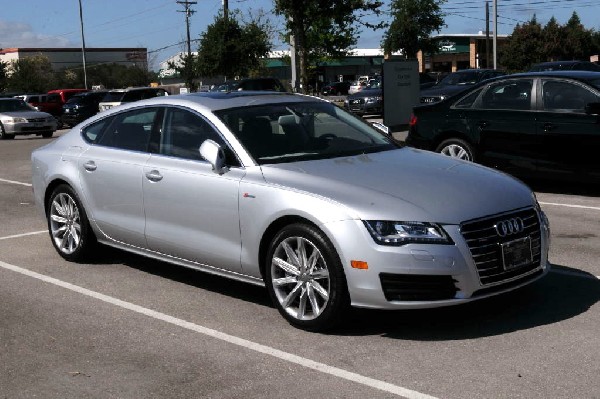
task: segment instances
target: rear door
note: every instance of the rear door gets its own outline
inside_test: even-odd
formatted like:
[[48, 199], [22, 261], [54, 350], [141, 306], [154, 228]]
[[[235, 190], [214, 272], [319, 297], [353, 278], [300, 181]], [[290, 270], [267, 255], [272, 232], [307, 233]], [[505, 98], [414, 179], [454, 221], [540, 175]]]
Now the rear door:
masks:
[[532, 78], [523, 78], [519, 79], [508, 79], [489, 84], [482, 95], [474, 106], [478, 112], [471, 113], [468, 121], [471, 132], [478, 132], [480, 156], [483, 163], [496, 167], [511, 173], [531, 173], [535, 171], [535, 160], [538, 155], [538, 139], [536, 135], [535, 116], [532, 110], [534, 106]]
[[600, 117], [596, 115], [589, 115], [585, 113], [585, 105], [594, 102], [600, 102], [600, 95], [597, 90], [576, 81], [553, 78], [542, 78], [540, 88], [540, 94], [542, 99], [538, 116], [537, 128], [542, 138], [541, 144], [542, 152], [538, 164], [539, 172], [547, 176], [560, 176], [564, 178], [582, 178], [589, 177], [599, 180], [600, 174]]
[[144, 235], [145, 217], [144, 213], [142, 183], [143, 169], [150, 156], [148, 148], [151, 133], [161, 117], [161, 107], [149, 107], [120, 113], [113, 117], [104, 119], [85, 128], [83, 134], [93, 145], [79, 158], [79, 166], [82, 190], [93, 220], [101, 231], [110, 239], [142, 248], [147, 247]]

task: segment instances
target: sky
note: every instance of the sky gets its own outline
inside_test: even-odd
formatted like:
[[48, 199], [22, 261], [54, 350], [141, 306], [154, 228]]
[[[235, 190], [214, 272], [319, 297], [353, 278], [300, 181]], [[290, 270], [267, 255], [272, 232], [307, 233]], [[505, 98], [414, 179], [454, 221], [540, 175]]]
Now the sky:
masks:
[[[148, 49], [152, 69], [158, 69], [157, 64], [185, 49], [186, 32], [185, 19], [184, 6], [173, 0], [81, 0], [83, 11], [84, 34], [86, 47], [144, 47]], [[0, 48], [21, 47], [80, 47], [82, 43], [78, 0], [0, 0], [3, 11], [0, 15]], [[566, 23], [574, 11], [578, 14], [585, 28], [600, 31], [600, 0], [498, 0], [498, 34], [511, 34], [516, 24], [528, 22], [534, 14], [543, 26], [553, 15], [561, 25]], [[440, 34], [452, 34], [485, 32], [485, 0], [447, 0], [441, 8], [446, 14], [445, 25]], [[195, 12], [190, 18], [190, 35], [192, 39], [198, 39], [222, 8], [222, 0], [196, 0], [197, 4], [190, 6]], [[244, 18], [256, 15], [261, 9], [279, 31], [284, 23], [273, 13], [273, 0], [229, 0], [229, 10], [239, 10]], [[384, 31], [380, 30], [375, 32], [363, 28], [355, 48], [379, 48]], [[277, 34], [272, 38], [276, 49], [286, 49]], [[385, 14], [381, 18], [389, 20], [389, 0], [383, 0]], [[492, 0], [490, 0], [490, 15], [492, 15]], [[192, 52], [198, 47], [192, 43]], [[489, 28], [493, 29], [492, 18]]]

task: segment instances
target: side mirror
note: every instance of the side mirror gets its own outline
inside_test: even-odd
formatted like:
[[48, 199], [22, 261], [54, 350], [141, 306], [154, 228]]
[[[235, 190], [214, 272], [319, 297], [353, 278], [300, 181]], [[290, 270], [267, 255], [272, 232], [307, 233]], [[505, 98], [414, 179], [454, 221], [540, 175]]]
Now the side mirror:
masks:
[[593, 115], [600, 115], [600, 102], [593, 102], [595, 103], [590, 103], [586, 104], [585, 109], [586, 114]]
[[229, 170], [225, 164], [226, 157], [224, 149], [218, 144], [214, 140], [206, 139], [201, 145], [199, 149], [200, 155], [207, 161], [211, 164], [213, 171], [221, 175]]

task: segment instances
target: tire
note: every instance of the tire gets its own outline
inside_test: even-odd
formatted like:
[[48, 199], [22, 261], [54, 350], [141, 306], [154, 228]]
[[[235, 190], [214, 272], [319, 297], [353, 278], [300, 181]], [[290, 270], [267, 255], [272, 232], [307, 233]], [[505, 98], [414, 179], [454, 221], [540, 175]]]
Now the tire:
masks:
[[341, 321], [350, 304], [346, 280], [340, 260], [332, 244], [320, 230], [306, 224], [297, 223], [287, 226], [278, 232], [270, 244], [266, 260], [265, 284], [275, 305], [284, 318], [292, 325], [308, 331], [324, 331], [332, 328]]
[[7, 140], [16, 138], [14, 134], [6, 134], [4, 128], [2, 124], [0, 124], [0, 139]]
[[50, 197], [47, 204], [47, 217], [48, 227], [52, 243], [60, 256], [69, 261], [80, 262], [87, 260], [91, 257], [97, 244], [96, 238], [91, 228], [85, 211], [78, 197], [71, 187], [63, 184], [55, 188]]
[[51, 138], [53, 136], [54, 132], [55, 131], [52, 131], [48, 132], [43, 132], [42, 135], [43, 138]]
[[436, 149], [436, 152], [452, 157], [472, 162], [475, 162], [475, 153], [473, 147], [467, 142], [461, 139], [455, 138], [447, 139], [440, 143]]

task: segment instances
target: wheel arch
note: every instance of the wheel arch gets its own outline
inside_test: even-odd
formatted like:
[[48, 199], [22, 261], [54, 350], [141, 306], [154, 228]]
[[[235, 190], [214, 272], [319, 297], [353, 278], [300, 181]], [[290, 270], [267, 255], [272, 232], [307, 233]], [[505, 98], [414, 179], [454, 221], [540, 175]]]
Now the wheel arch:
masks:
[[58, 186], [62, 185], [66, 185], [72, 188], [73, 189], [72, 185], [70, 183], [63, 179], [57, 178], [50, 182], [46, 188], [44, 195], [44, 203], [43, 201], [44, 211], [47, 217], [48, 213], [48, 202], [51, 195]]
[[295, 215], [286, 215], [274, 220], [267, 228], [263, 234], [260, 241], [258, 255], [259, 268], [261, 276], [264, 280], [266, 266], [265, 261], [266, 255], [270, 244], [277, 233], [284, 227], [296, 223], [301, 223], [306, 224], [315, 228], [322, 232], [326, 237], [327, 235], [320, 227], [310, 220], [301, 216]]
[[432, 147], [434, 151], [443, 141], [450, 139], [460, 139], [466, 142], [472, 146], [475, 151], [477, 147], [477, 144], [473, 138], [463, 132], [456, 130], [449, 130], [443, 132], [438, 135]]

